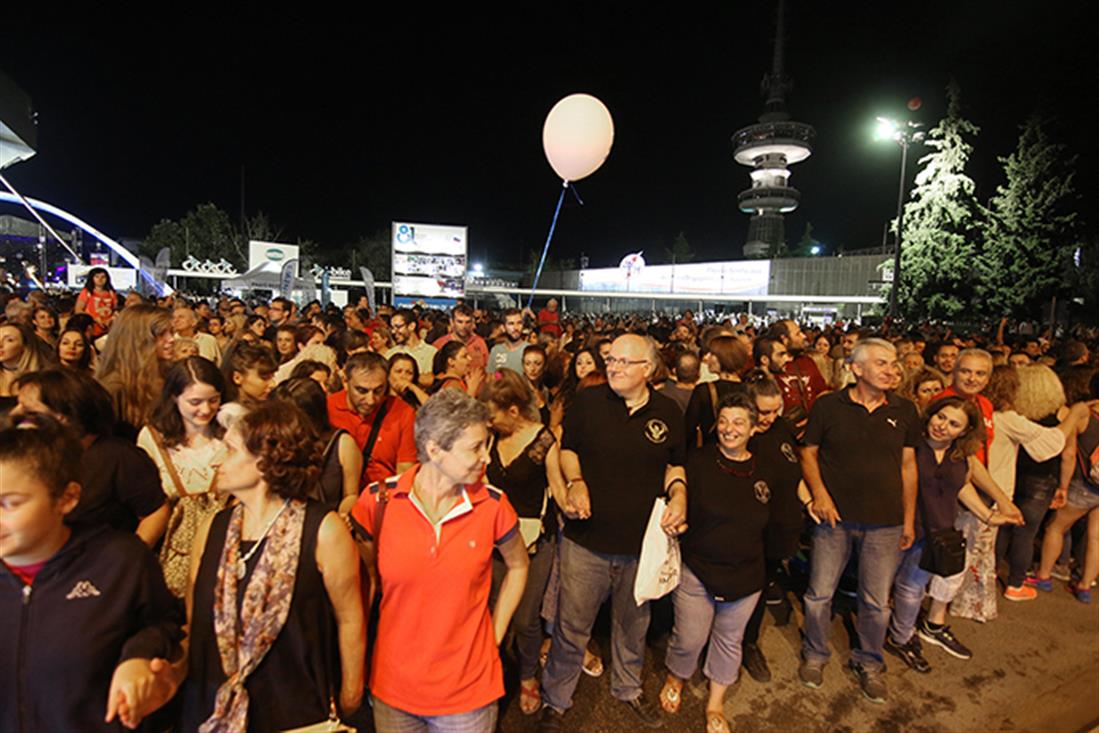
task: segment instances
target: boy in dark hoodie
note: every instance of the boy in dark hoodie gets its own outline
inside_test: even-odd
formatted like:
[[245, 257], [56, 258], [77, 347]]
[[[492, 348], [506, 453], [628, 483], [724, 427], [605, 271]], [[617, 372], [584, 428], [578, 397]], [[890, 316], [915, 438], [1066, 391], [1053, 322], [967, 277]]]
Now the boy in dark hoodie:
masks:
[[0, 619], [0, 731], [118, 731], [123, 726], [135, 729], [156, 704], [158, 682], [150, 661], [170, 658], [181, 634], [176, 609], [153, 555], [138, 537], [102, 526], [71, 528], [64, 521], [80, 499], [79, 468], [81, 445], [71, 433], [53, 421], [39, 419], [23, 426], [0, 428]]

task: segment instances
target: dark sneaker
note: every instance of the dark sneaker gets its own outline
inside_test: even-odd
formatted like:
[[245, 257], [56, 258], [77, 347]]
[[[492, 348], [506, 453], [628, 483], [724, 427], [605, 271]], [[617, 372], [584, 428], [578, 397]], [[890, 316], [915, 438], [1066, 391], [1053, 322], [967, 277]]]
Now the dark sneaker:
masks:
[[655, 704], [648, 700], [644, 694], [632, 700], [621, 701], [636, 717], [646, 728], [657, 729], [663, 727], [663, 722], [659, 710]]
[[563, 713], [559, 712], [548, 705], [543, 707], [539, 720], [538, 733], [561, 733], [563, 726]]
[[871, 702], [878, 704], [885, 704], [887, 697], [887, 692], [884, 677], [883, 670], [868, 670], [856, 662], [850, 661], [848, 666], [857, 679], [863, 695]]
[[922, 648], [917, 635], [915, 633], [906, 644], [898, 644], [887, 634], [884, 644], [884, 650], [901, 659], [907, 666], [920, 673], [925, 674], [931, 672], [931, 666], [922, 654]]
[[799, 667], [798, 674], [799, 678], [804, 685], [813, 689], [819, 688], [823, 682], [823, 664], [818, 662], [803, 660]]
[[931, 630], [925, 622], [918, 627], [918, 634], [920, 638], [927, 642], [941, 647], [948, 653], [957, 658], [967, 660], [973, 656], [971, 650], [957, 640], [951, 631], [949, 626], [944, 626], [936, 631]]
[[771, 679], [771, 674], [766, 660], [761, 650], [757, 644], [744, 643], [742, 650], [742, 665], [751, 677], [756, 681], [762, 683], [768, 683]]

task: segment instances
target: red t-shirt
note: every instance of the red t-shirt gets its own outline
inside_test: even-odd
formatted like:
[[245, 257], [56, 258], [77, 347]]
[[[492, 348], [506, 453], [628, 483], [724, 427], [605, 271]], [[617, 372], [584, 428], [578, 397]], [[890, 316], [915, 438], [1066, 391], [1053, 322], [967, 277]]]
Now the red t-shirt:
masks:
[[106, 333], [114, 313], [117, 309], [118, 297], [115, 291], [90, 291], [85, 289], [80, 291], [77, 300], [77, 306], [83, 309], [83, 312], [92, 317], [95, 322], [94, 332], [97, 336]]
[[[398, 463], [414, 463], [417, 457], [414, 436], [415, 412], [405, 401], [389, 395], [386, 399], [388, 408], [370, 457], [369, 464], [365, 467], [363, 485], [396, 475]], [[345, 430], [353, 437], [361, 450], [365, 446], [378, 413], [377, 410], [365, 420], [348, 405], [346, 389], [329, 396], [327, 401], [329, 421], [333, 427]]]
[[[994, 408], [990, 400], [982, 395], [978, 394], [972, 398], [977, 405], [983, 417], [985, 426], [985, 441], [978, 449], [975, 455], [986, 467], [988, 463], [988, 450], [993, 438], [994, 430], [993, 412]], [[933, 401], [947, 396], [960, 396], [952, 385], [933, 397]]]
[[19, 566], [8, 563], [4, 563], [18, 579], [20, 579], [25, 586], [31, 586], [39, 573], [48, 561], [48, 559], [37, 563]]
[[559, 311], [552, 311], [546, 308], [542, 308], [538, 314], [538, 322], [540, 331], [560, 336], [561, 330], [559, 323]]
[[[449, 715], [477, 710], [504, 695], [502, 668], [488, 604], [494, 549], [518, 533], [518, 517], [503, 492], [482, 483], [465, 485], [463, 498], [438, 525], [432, 525], [410, 494], [418, 465], [399, 476], [386, 480], [389, 497], [380, 536], [376, 541], [382, 597], [370, 686], [373, 695], [393, 707], [420, 716]], [[374, 531], [378, 484], [374, 484], [360, 495], [351, 516], [369, 538]]]
[[824, 380], [816, 364], [808, 354], [802, 354], [786, 365], [784, 373], [775, 376], [781, 389], [784, 402], [784, 412], [791, 415], [798, 406], [803, 406], [806, 417], [819, 396], [828, 390], [828, 385]]

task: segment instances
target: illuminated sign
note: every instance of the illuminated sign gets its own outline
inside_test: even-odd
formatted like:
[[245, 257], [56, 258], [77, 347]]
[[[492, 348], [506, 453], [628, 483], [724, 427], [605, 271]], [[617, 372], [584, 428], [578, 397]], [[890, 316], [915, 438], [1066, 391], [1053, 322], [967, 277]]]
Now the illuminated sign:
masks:
[[467, 265], [467, 227], [394, 222], [392, 229], [392, 283], [394, 296], [436, 298], [459, 298], [464, 296]]
[[579, 279], [580, 290], [615, 292], [745, 295], [764, 295], [768, 293], [770, 274], [770, 262], [766, 260], [735, 261], [665, 265], [647, 265], [641, 268], [629, 267], [586, 269], [580, 271]]

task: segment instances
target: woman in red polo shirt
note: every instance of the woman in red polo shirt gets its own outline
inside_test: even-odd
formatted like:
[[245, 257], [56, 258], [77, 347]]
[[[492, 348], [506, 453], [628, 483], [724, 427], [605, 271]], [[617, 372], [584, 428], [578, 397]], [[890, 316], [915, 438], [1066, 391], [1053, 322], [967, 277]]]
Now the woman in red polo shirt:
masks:
[[[484, 485], [482, 478], [488, 459], [488, 409], [457, 389], [445, 389], [430, 398], [416, 415], [415, 436], [419, 463], [398, 476], [371, 485], [363, 492], [351, 515], [369, 558], [377, 550], [375, 566], [382, 596], [370, 684], [376, 731], [462, 730], [471, 733], [491, 733], [496, 729], [497, 701], [505, 692], [498, 648], [523, 593], [528, 569], [528, 555], [518, 530], [517, 514], [502, 491]], [[493, 610], [488, 606], [494, 548], [499, 550], [508, 567]]]

